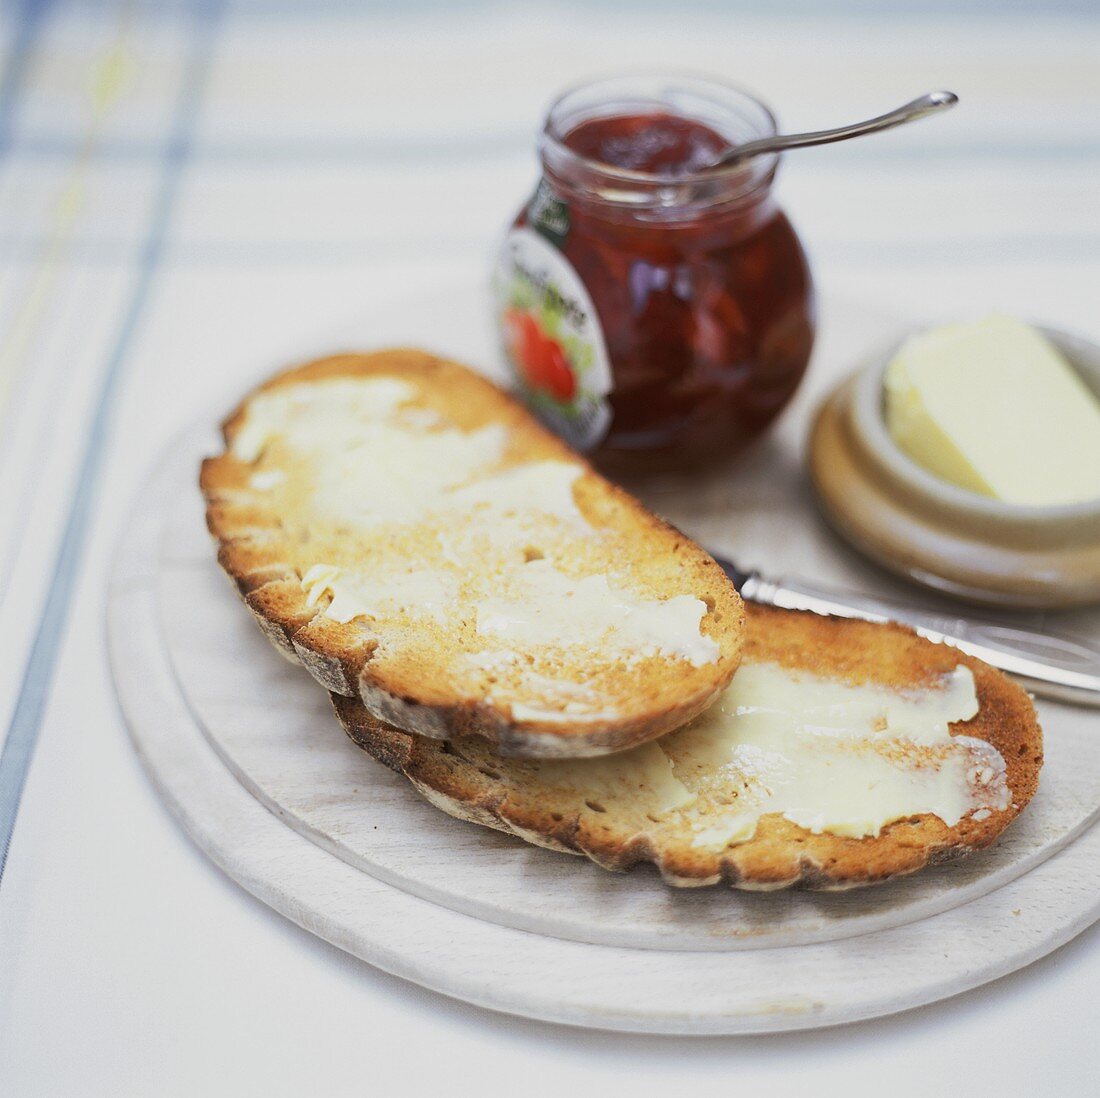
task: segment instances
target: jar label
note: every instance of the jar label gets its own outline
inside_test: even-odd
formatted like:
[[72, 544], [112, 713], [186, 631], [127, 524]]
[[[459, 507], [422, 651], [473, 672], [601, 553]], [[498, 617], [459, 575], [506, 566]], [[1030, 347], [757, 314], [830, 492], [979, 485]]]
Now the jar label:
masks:
[[524, 401], [542, 422], [579, 451], [593, 450], [605, 437], [611, 421], [611, 408], [606, 396], [612, 390], [612, 373], [603, 333], [591, 299], [578, 274], [559, 251], [539, 233], [527, 227], [511, 230], [503, 244], [493, 281], [504, 354], [516, 378]]
[[543, 235], [560, 250], [563, 246], [571, 227], [571, 220], [568, 207], [548, 183], [546, 179], [541, 178], [528, 208], [527, 213], [529, 225]]

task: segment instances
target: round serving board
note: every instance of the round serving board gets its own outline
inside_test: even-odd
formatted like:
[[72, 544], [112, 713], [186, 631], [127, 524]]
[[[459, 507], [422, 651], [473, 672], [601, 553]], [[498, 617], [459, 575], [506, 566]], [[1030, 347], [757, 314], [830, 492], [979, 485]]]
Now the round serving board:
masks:
[[[672, 891], [646, 866], [622, 876], [450, 818], [432, 808], [405, 782], [355, 748], [341, 732], [322, 689], [268, 645], [214, 562], [194, 481], [200, 457], [216, 448], [216, 435], [206, 423], [180, 437], [142, 494], [120, 543], [108, 601], [110, 650], [119, 696], [137, 748], [160, 791], [196, 842], [244, 887], [296, 922], [372, 964], [453, 996], [496, 1009], [580, 1025], [665, 1033], [757, 1032], [831, 1024], [895, 1011], [957, 993], [1020, 967], [1055, 948], [1100, 915], [1095, 879], [1100, 869], [1100, 749], [1096, 713], [1043, 704], [1047, 759], [1039, 792], [1027, 812], [989, 852], [877, 888], [838, 894], [796, 892], [764, 895], [718, 890]], [[801, 479], [780, 435], [726, 476], [649, 487], [650, 502], [698, 538], [752, 566], [772, 548], [780, 560], [795, 528], [825, 556], [836, 556], [800, 493]], [[863, 589], [888, 589], [873, 575]], [[772, 491], [755, 495], [763, 479]]]

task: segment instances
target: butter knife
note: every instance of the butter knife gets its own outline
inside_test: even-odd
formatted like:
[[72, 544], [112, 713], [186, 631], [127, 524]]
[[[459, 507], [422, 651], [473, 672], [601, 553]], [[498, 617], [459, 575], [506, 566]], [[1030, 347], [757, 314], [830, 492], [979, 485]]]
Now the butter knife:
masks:
[[714, 557], [745, 599], [783, 608], [880, 622], [892, 620], [904, 623], [929, 640], [949, 644], [1014, 676], [1028, 689], [1038, 695], [1087, 706], [1100, 707], [1100, 649], [1083, 640], [973, 618], [961, 619], [927, 612], [906, 604], [819, 587], [794, 579], [769, 580], [754, 572], [742, 571], [726, 558]]

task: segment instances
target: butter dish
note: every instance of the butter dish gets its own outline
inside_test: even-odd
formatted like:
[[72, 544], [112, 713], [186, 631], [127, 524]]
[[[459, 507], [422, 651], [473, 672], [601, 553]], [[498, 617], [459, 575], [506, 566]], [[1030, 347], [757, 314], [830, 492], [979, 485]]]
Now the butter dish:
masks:
[[[810, 478], [824, 515], [841, 536], [880, 565], [927, 587], [972, 601], [1015, 608], [1067, 608], [1100, 602], [1100, 499], [1055, 506], [1008, 504], [950, 484], [922, 468], [898, 446], [887, 429], [884, 408], [884, 377], [888, 365], [901, 345], [898, 339], [840, 384], [824, 402], [811, 427], [807, 456]], [[1100, 345], [1047, 327], [1038, 329], [1063, 353], [1089, 388], [1100, 396]]]

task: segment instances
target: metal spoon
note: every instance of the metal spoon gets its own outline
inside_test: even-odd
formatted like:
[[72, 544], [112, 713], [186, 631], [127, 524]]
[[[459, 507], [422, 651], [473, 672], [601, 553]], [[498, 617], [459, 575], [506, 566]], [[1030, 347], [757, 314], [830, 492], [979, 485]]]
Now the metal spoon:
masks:
[[712, 164], [700, 170], [707, 172], [727, 167], [748, 158], [793, 148], [832, 143], [898, 126], [936, 112], [950, 108], [958, 102], [958, 97], [950, 91], [936, 91], [924, 95], [890, 112], [865, 121], [833, 129], [792, 135], [778, 135], [748, 142], [734, 147], [720, 157]]

